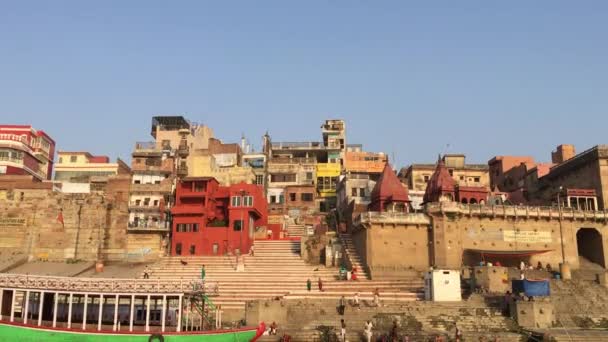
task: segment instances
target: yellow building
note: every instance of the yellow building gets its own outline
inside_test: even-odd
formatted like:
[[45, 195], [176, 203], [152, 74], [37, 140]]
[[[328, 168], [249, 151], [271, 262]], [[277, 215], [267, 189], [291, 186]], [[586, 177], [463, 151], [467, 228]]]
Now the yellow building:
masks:
[[81, 192], [86, 193], [90, 191], [90, 184], [92, 179], [99, 181], [111, 176], [122, 174], [130, 174], [131, 170], [128, 165], [119, 159], [114, 163], [110, 162], [109, 157], [105, 156], [94, 156], [87, 152], [72, 152], [58, 151], [58, 163], [55, 164], [55, 175], [54, 180], [61, 183], [63, 192]]
[[335, 197], [338, 180], [341, 172], [341, 165], [338, 163], [318, 163], [316, 166], [317, 186], [317, 190], [320, 197]]

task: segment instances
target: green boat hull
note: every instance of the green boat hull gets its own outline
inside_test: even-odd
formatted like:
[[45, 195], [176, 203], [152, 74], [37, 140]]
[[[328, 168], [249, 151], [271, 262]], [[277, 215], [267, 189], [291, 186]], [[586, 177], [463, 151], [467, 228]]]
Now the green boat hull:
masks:
[[[0, 341], [39, 342], [104, 342], [108, 341], [127, 342], [148, 342], [152, 333], [129, 333], [93, 332], [87, 331], [83, 332], [66, 330], [51, 329], [36, 327], [14, 325], [10, 324], [0, 323]], [[255, 336], [256, 332], [254, 328], [243, 330], [210, 332], [202, 333], [167, 333], [163, 334], [164, 342], [248, 342]]]

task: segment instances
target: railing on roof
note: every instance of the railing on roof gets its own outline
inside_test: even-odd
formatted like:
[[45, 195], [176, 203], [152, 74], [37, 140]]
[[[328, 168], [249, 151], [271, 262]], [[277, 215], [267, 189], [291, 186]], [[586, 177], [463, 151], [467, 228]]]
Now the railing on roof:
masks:
[[370, 212], [372, 211], [362, 213], [354, 219], [354, 224], [356, 225], [364, 223], [370, 223], [374, 221], [381, 221], [384, 223], [402, 223], [417, 224], [430, 225], [430, 217], [422, 213], [391, 212]]
[[608, 221], [608, 213], [606, 210], [600, 211], [584, 210], [567, 207], [558, 208], [557, 206], [528, 206], [498, 205], [476, 204], [464, 204], [456, 202], [427, 203], [425, 208], [426, 212], [458, 213], [471, 216], [504, 217], [527, 217], [538, 218], [559, 219], [561, 210], [561, 217], [564, 219], [573, 219], [593, 220]]
[[157, 150], [156, 145], [157, 144], [153, 141], [150, 141], [146, 142], [136, 142], [135, 145], [135, 150]]
[[316, 158], [310, 158], [300, 157], [292, 158], [280, 157], [277, 157], [270, 159], [270, 163], [279, 164], [313, 164], [317, 163], [317, 162]]
[[272, 148], [275, 149], [293, 149], [300, 148], [305, 149], [303, 148], [312, 149], [323, 149], [326, 147], [320, 142], [276, 142], [271, 144]]
[[[109, 293], [135, 293], [139, 294], [156, 293], [165, 293], [178, 294], [192, 291], [195, 287], [201, 288], [200, 281], [182, 281], [162, 279], [154, 279], [82, 278], [52, 276], [30, 275], [4, 273], [0, 275], [0, 288], [25, 289], [55, 291], [63, 292], [67, 291], [82, 292]], [[219, 295], [219, 287], [217, 283], [205, 283], [204, 288], [204, 292], [208, 295]]]

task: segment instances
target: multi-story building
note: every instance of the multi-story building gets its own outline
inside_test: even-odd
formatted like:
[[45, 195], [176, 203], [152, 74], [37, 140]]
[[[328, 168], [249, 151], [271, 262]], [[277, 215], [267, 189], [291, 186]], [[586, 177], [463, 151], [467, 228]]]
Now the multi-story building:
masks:
[[55, 167], [55, 173], [54, 180], [61, 184], [61, 191], [67, 193], [88, 193], [92, 191], [96, 191], [103, 190], [103, 184], [107, 183], [108, 178], [117, 175], [129, 175], [131, 171], [130, 167], [119, 158], [115, 163], [110, 162], [109, 156], [97, 156], [93, 155], [88, 152], [78, 152], [58, 151], [58, 161]]
[[[440, 159], [450, 176], [454, 181], [460, 195], [459, 201], [465, 203], [478, 203], [482, 200], [485, 202], [490, 191], [490, 181], [488, 165], [482, 164], [465, 164], [465, 155], [459, 154], [446, 154]], [[399, 178], [408, 186], [410, 199], [414, 208], [419, 209], [424, 200], [424, 195], [428, 184], [436, 170], [438, 164], [412, 164], [406, 168], [402, 168], [399, 173]]]
[[361, 144], [347, 145], [346, 150], [344, 164], [344, 171], [337, 186], [337, 212], [340, 221], [349, 224], [352, 218], [362, 212], [366, 211], [371, 201], [371, 193], [375, 186], [376, 182], [381, 175], [388, 162], [388, 157], [384, 153], [364, 152]]
[[248, 253], [253, 243], [256, 228], [267, 226], [267, 206], [262, 187], [257, 185], [244, 183], [221, 187], [215, 178], [205, 177], [187, 177], [179, 180], [176, 189], [176, 202], [171, 211], [173, 218], [171, 255], [208, 255], [235, 254]]
[[[600, 210], [608, 208], [608, 145], [598, 145], [572, 157], [573, 149], [567, 149], [568, 155], [564, 157], [553, 154], [553, 161], [562, 161], [549, 169], [548, 173], [538, 178], [534, 188], [529, 190], [528, 195], [529, 202], [544, 205], [557, 203], [558, 197], [563, 207], [586, 210]], [[558, 146], [558, 154], [560, 149]]]
[[338, 182], [344, 163], [346, 148], [346, 138], [345, 124], [343, 120], [327, 120], [321, 127], [323, 141], [297, 142], [272, 142], [268, 133], [264, 137], [264, 152], [267, 157], [267, 164], [266, 168], [267, 174], [267, 195], [271, 208], [279, 206], [284, 208], [285, 198], [285, 186], [307, 186], [314, 185], [316, 189], [316, 206], [318, 211], [326, 212], [336, 207], [336, 191]]
[[151, 134], [154, 140], [147, 142], [137, 142], [132, 155], [132, 162], [133, 174], [129, 202], [129, 232], [148, 231], [170, 232], [171, 224], [170, 208], [173, 203], [173, 193], [175, 186], [175, 182], [178, 177], [187, 177], [195, 168], [196, 161], [193, 151], [208, 149], [210, 140], [213, 136], [213, 132], [209, 127], [190, 122], [181, 116], [154, 116], [151, 122]]
[[53, 170], [53, 164], [55, 149], [55, 141], [43, 131], [34, 129], [31, 125], [0, 125], [0, 175], [30, 175], [39, 181], [51, 179]]
[[146, 231], [155, 230], [167, 232], [170, 230], [169, 209], [172, 202], [173, 185], [175, 178], [175, 152], [170, 144], [158, 144], [154, 142], [137, 142], [132, 155], [132, 167], [133, 175], [130, 190], [128, 231]]

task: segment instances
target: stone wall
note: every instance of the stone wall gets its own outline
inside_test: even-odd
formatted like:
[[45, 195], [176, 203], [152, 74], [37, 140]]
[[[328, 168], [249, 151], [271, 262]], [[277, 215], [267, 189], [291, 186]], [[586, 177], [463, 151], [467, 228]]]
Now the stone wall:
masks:
[[[535, 207], [470, 206], [453, 203], [426, 209], [426, 214], [415, 213], [395, 215], [376, 213], [365, 213], [359, 220], [353, 233], [353, 242], [369, 269], [374, 280], [403, 273], [410, 269], [424, 271], [431, 265], [442, 268], [458, 269], [464, 265], [477, 265], [484, 254], [484, 259], [494, 263], [498, 261], [507, 266], [516, 266], [522, 260], [535, 266], [540, 261], [544, 267], [550, 263], [555, 270], [562, 261], [561, 226], [565, 258], [573, 270], [580, 266], [579, 254], [603, 266], [608, 264], [608, 212], [563, 211], [561, 220], [558, 212], [554, 209]], [[517, 257], [488, 256], [488, 252], [523, 254]], [[581, 234], [590, 231], [599, 234]], [[580, 231], [579, 242], [576, 235]]]
[[[159, 233], [149, 234], [143, 233], [133, 237], [126, 232], [128, 216], [126, 192], [119, 191], [111, 196], [106, 196], [102, 193], [84, 194], [63, 194], [46, 190], [8, 189], [7, 200], [0, 202], [0, 249], [20, 249], [32, 259], [64, 260], [69, 259], [77, 259], [93, 261], [99, 258], [109, 261], [126, 261], [129, 251], [146, 248], [147, 254], [158, 257], [160, 248], [160, 237]], [[63, 225], [58, 219], [60, 212], [63, 217]]]

